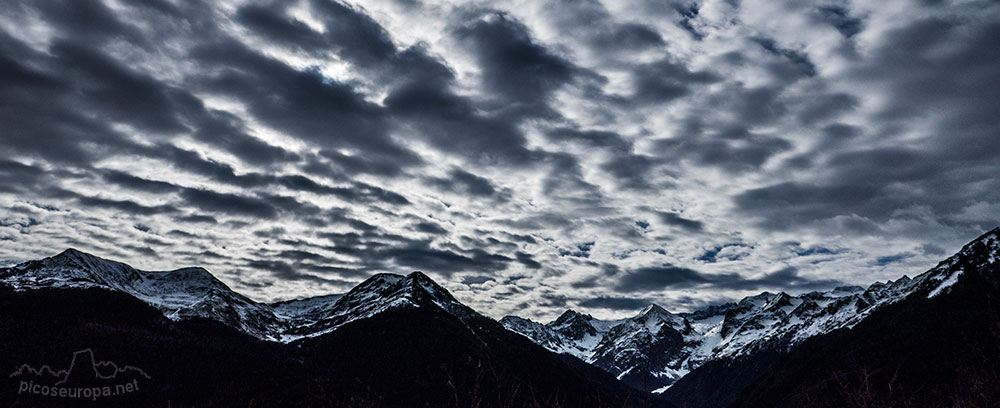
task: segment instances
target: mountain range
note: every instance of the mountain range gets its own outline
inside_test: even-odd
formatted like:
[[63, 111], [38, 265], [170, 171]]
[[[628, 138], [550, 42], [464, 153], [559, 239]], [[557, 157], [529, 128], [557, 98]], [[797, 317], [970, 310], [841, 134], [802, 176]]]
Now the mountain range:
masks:
[[[622, 407], [660, 405], [663, 401], [616, 381], [610, 374], [571, 357], [552, 353], [458, 302], [449, 292], [422, 273], [374, 275], [346, 293], [270, 304], [257, 303], [235, 292], [200, 267], [161, 272], [141, 271], [124, 264], [70, 249], [57, 255], [0, 270], [0, 332], [5, 352], [0, 354], [0, 367], [38, 366], [56, 363], [74, 350], [91, 348], [141, 369], [152, 377], [142, 392], [101, 401], [101, 406], [203, 406], [464, 407], [595, 406]], [[49, 400], [42, 396], [19, 394], [17, 384], [0, 388], [0, 402], [7, 406], [74, 406], [74, 400]]]
[[[77, 350], [92, 348], [140, 368], [153, 377], [147, 389], [110, 402], [131, 406], [426, 406], [678, 406], [701, 407], [756, 406], [994, 406], [1000, 396], [1000, 316], [1000, 228], [967, 244], [961, 251], [916, 277], [793, 295], [766, 292], [735, 302], [677, 314], [655, 304], [624, 320], [603, 320], [571, 310], [544, 324], [512, 315], [496, 321], [467, 307], [423, 273], [374, 275], [346, 293], [265, 304], [238, 294], [201, 267], [159, 272], [147, 271], [71, 249], [54, 256], [0, 269], [0, 336], [7, 352], [0, 356], [0, 367], [40, 363]], [[14, 394], [16, 387], [0, 388], [0, 400], [7, 406], [37, 405], [36, 396]]]
[[551, 323], [543, 324], [515, 316], [504, 317], [500, 322], [509, 329], [522, 334], [552, 351], [571, 354], [608, 371], [624, 382], [647, 391], [662, 392], [677, 380], [708, 361], [746, 356], [765, 348], [781, 347], [788, 348], [814, 336], [853, 326], [877, 309], [903, 299], [921, 287], [935, 284], [942, 291], [955, 282], [945, 270], [935, 269], [912, 279], [905, 276], [895, 281], [875, 283], [868, 287], [846, 286], [823, 292], [812, 292], [794, 296], [784, 293], [763, 293], [745, 298], [737, 302], [714, 306], [692, 312], [674, 314], [655, 304], [649, 305], [634, 317], [618, 320], [600, 320], [588, 315], [568, 310]]

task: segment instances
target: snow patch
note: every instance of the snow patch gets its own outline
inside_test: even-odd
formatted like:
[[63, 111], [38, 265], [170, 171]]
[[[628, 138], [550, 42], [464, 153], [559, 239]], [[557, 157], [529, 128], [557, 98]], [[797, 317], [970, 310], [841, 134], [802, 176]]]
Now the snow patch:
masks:
[[653, 391], [652, 392], [652, 393], [657, 394], [661, 394], [670, 388], [673, 384], [671, 384], [657, 389]]
[[959, 278], [963, 271], [961, 270], [957, 270], [950, 276], [928, 294], [927, 298], [932, 298], [938, 295], [949, 288], [956, 283], [957, 283]]

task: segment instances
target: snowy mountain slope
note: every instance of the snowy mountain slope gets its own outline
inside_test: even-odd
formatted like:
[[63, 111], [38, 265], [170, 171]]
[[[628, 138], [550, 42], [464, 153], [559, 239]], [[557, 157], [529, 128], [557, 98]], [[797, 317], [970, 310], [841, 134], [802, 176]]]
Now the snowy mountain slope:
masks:
[[894, 281], [877, 282], [866, 288], [851, 286], [793, 296], [783, 293], [763, 293], [730, 303], [688, 313], [672, 314], [655, 305], [651, 305], [632, 318], [609, 322], [613, 327], [601, 331], [588, 323], [598, 320], [569, 310], [553, 322], [543, 324], [513, 316], [504, 317], [501, 321], [508, 329], [520, 333], [552, 351], [574, 355], [608, 371], [634, 386], [651, 391], [664, 390], [675, 381], [708, 361], [745, 356], [766, 348], [787, 349], [809, 338], [843, 328], [851, 328], [880, 308], [917, 294], [927, 297], [939, 296], [962, 278], [962, 270], [952, 270], [959, 258], [968, 257], [971, 251], [989, 253], [983, 258], [986, 263], [1000, 260], [1000, 228], [968, 244], [960, 252], [913, 279], [904, 276]]
[[478, 314], [456, 300], [447, 291], [421, 272], [414, 272], [406, 276], [391, 274], [377, 274], [358, 285], [346, 294], [337, 297], [335, 302], [309, 309], [305, 314], [286, 316], [294, 326], [283, 333], [282, 341], [291, 341], [299, 338], [315, 336], [327, 333], [349, 322], [370, 317], [389, 309], [410, 307], [439, 308], [463, 321], [467, 321], [470, 316]]
[[589, 362], [589, 358], [594, 352], [607, 332], [613, 327], [619, 324], [623, 320], [604, 320], [596, 319], [589, 315], [568, 310], [547, 326], [530, 320], [515, 316], [506, 316], [499, 321], [509, 329], [526, 336], [550, 350], [575, 356]]
[[305, 320], [316, 317], [328, 312], [336, 301], [344, 295], [342, 294], [332, 294], [305, 298], [301, 298], [284, 301], [275, 302], [268, 304], [276, 315], [282, 318], [289, 319], [303, 319]]
[[49, 287], [58, 288], [100, 288], [125, 292], [160, 310], [166, 317], [176, 320], [197, 317], [213, 319], [259, 338], [274, 339], [276, 334], [286, 329], [287, 324], [276, 316], [269, 306], [259, 304], [233, 291], [203, 268], [186, 268], [170, 271], [141, 271], [122, 263], [104, 259], [72, 249], [68, 249], [60, 254], [39, 260], [26, 262], [0, 271], [0, 281], [18, 290], [26, 290]]
[[[909, 287], [899, 297], [867, 314], [848, 330], [837, 330], [814, 336], [786, 350], [771, 349], [732, 359], [717, 360], [702, 365], [662, 393], [678, 406], [713, 408], [718, 407], [830, 407], [863, 406], [885, 407], [1000, 406], [1000, 334], [1000, 310], [997, 306], [1000, 294], [1000, 237], [995, 230], [973, 241], [952, 257], [909, 282], [898, 283]], [[880, 291], [893, 290], [892, 285], [878, 284], [868, 290]]]
[[57, 255], [0, 270], [0, 282], [20, 291], [44, 288], [98, 288], [125, 292], [158, 309], [169, 319], [178, 320], [200, 317], [212, 319], [263, 340], [288, 342], [327, 333], [349, 322], [370, 317], [388, 309], [406, 307], [438, 308], [465, 321], [477, 313], [454, 299], [447, 291], [421, 272], [414, 272], [409, 275], [376, 274], [343, 295], [328, 295], [267, 304], [261, 304], [235, 292], [203, 268], [186, 268], [170, 271], [141, 271], [122, 263], [103, 259], [71, 248]]

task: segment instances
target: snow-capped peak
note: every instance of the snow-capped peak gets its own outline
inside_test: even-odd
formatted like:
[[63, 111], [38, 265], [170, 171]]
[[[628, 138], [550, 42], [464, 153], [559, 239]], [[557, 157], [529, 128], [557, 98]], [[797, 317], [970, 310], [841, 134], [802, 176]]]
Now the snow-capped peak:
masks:
[[465, 321], [474, 311], [460, 303], [446, 290], [422, 272], [413, 272], [405, 276], [387, 273], [377, 274], [364, 281], [345, 294], [339, 297], [331, 304], [313, 307], [310, 314], [306, 318], [296, 315], [284, 316], [294, 323], [294, 327], [286, 331], [282, 337], [283, 341], [291, 341], [299, 338], [319, 335], [330, 332], [350, 322], [371, 317], [391, 309], [411, 307], [439, 308]]
[[122, 263], [104, 259], [70, 248], [56, 255], [38, 260], [21, 263], [10, 268], [0, 276], [16, 287], [23, 285], [27, 287], [45, 286], [80, 287], [99, 286], [120, 290], [126, 288], [130, 283], [143, 278], [138, 271]]
[[654, 304], [650, 304], [644, 308], [639, 312], [639, 316], [672, 316], [672, 314], [662, 307], [658, 305]]

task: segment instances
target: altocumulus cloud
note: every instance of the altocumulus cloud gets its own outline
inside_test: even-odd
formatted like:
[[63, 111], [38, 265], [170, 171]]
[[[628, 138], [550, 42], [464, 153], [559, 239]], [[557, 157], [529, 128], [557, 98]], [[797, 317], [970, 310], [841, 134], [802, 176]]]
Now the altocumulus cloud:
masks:
[[551, 319], [567, 306], [620, 317], [653, 301], [676, 310], [768, 290], [804, 291], [887, 279], [918, 272], [1000, 220], [1000, 125], [995, 117], [1000, 105], [1000, 6], [990, 1], [950, 2], [708, 1], [663, 1], [415, 2], [304, 0], [271, 3], [150, 0], [139, 2], [10, 0], [0, 12], [0, 256], [5, 262], [49, 255], [71, 246], [152, 269], [203, 264], [236, 289], [262, 301], [338, 292], [375, 273], [420, 269], [436, 277], [470, 305], [497, 316], [514, 311]]

